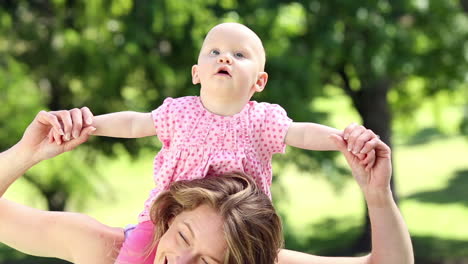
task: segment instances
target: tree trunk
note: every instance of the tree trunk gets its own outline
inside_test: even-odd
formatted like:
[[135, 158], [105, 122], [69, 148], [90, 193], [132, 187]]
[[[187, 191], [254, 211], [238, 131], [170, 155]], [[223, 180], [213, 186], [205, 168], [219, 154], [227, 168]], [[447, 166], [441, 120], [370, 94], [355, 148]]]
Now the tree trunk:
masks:
[[47, 201], [48, 209], [50, 211], [64, 211], [68, 198], [68, 194], [65, 190], [59, 189], [54, 189], [56, 190], [48, 191], [40, 190], [41, 192], [45, 197]]
[[[343, 90], [349, 95], [352, 100], [353, 104], [359, 113], [363, 121], [364, 126], [380, 136], [381, 140], [391, 147], [391, 127], [392, 119], [387, 98], [388, 92], [391, 86], [391, 82], [386, 79], [381, 79], [371, 82], [365, 80], [361, 80], [362, 86], [360, 90], [356, 91], [352, 90], [350, 85], [349, 78], [343, 68], [338, 72], [343, 81]], [[362, 231], [351, 248], [349, 254], [368, 252], [371, 250], [371, 228], [368, 211], [366, 205], [365, 223]], [[394, 182], [393, 174], [390, 183], [394, 200], [398, 203]]]
[[460, 0], [460, 4], [465, 13], [468, 13], [468, 0]]
[[27, 173], [22, 177], [33, 185], [46, 199], [47, 204], [48, 208], [47, 207], [48, 211], [64, 211], [69, 197], [69, 193], [66, 189], [65, 184], [59, 184], [52, 187], [44, 184], [38, 181], [35, 177], [28, 173]]
[[[353, 103], [363, 120], [363, 125], [367, 128], [373, 130], [388, 146], [392, 147], [391, 140], [391, 127], [392, 119], [387, 98], [388, 93], [391, 84], [389, 80], [381, 79], [362, 87], [363, 88], [358, 92], [356, 92], [353, 98]], [[357, 253], [368, 252], [371, 248], [371, 227], [367, 207], [366, 207], [365, 224], [363, 228], [362, 233], [358, 238], [352, 248], [352, 252]], [[390, 182], [394, 200], [398, 203], [398, 199], [394, 184], [394, 176], [393, 174]]]

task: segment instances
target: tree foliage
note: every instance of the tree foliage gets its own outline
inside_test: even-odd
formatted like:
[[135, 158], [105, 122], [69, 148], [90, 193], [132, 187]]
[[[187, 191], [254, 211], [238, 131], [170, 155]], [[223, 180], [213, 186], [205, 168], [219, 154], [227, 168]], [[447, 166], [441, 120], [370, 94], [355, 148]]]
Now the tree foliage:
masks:
[[[295, 121], [323, 122], [328, 115], [317, 110], [313, 101], [325, 94], [325, 88], [331, 86], [339, 88], [348, 95], [367, 127], [371, 128], [390, 144], [393, 118], [410, 117], [426, 98], [436, 95], [441, 91], [454, 91], [466, 87], [468, 64], [468, 19], [464, 9], [466, 1], [444, 0], [371, 0], [360, 1], [338, 0], [300, 0], [296, 1], [250, 0], [162, 0], [158, 1], [104, 0], [4, 0], [0, 5], [0, 141], [0, 148], [5, 149], [19, 138], [25, 126], [40, 108], [52, 110], [88, 106], [97, 114], [126, 110], [149, 111], [157, 107], [164, 98], [198, 94], [198, 87], [191, 84], [190, 69], [195, 62], [204, 36], [211, 27], [223, 21], [236, 21], [246, 24], [259, 34], [267, 51], [267, 67], [270, 77], [266, 90], [253, 99], [281, 104]], [[294, 151], [280, 161], [289, 162], [293, 159], [302, 169], [309, 169], [330, 158], [331, 153]], [[114, 139], [96, 138], [90, 148], [111, 155]], [[128, 150], [135, 154], [141, 147], [153, 145], [154, 140], [123, 141]], [[418, 97], [414, 97], [411, 88], [417, 83]], [[466, 132], [467, 120], [459, 126]], [[56, 172], [52, 177], [39, 178], [61, 178]]]

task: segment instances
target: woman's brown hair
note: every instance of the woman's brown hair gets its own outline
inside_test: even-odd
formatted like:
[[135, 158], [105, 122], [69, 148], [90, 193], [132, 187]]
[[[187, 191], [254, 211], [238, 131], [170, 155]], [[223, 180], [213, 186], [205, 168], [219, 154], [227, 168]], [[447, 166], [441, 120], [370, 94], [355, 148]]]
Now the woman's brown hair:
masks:
[[150, 214], [155, 227], [154, 242], [149, 250], [154, 250], [158, 242], [168, 229], [170, 220], [182, 212], [192, 210], [203, 204], [209, 205], [219, 213], [224, 220], [223, 226], [228, 247], [226, 253], [224, 262], [228, 264], [271, 264], [276, 262], [279, 250], [283, 245], [283, 237], [281, 221], [270, 200], [256, 185], [250, 178], [237, 174], [226, 175], [187, 181], [179, 181], [172, 184], [168, 190], [160, 194], [153, 205]]

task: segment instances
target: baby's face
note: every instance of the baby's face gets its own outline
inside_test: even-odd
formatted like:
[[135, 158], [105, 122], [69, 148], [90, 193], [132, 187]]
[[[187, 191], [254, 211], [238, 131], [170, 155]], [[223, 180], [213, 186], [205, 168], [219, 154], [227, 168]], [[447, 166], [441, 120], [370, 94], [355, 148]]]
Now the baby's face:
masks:
[[217, 96], [225, 96], [235, 99], [243, 100], [248, 99], [257, 91], [261, 91], [266, 83], [266, 79], [258, 81], [267, 74], [263, 72], [265, 60], [264, 50], [261, 41], [255, 33], [246, 27], [242, 25], [234, 23], [225, 23], [214, 27], [206, 37], [199, 55], [198, 64], [193, 66], [192, 73], [194, 83], [201, 83], [201, 87], [202, 91], [210, 94], [216, 93]]

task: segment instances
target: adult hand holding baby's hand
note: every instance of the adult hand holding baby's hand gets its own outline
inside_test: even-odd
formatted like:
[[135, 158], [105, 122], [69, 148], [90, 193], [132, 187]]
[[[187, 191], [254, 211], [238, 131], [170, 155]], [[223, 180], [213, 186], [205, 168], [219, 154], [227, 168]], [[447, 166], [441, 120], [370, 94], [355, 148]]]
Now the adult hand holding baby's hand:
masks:
[[92, 124], [93, 120], [93, 115], [89, 108], [85, 107], [80, 109], [76, 108], [70, 110], [66, 110], [52, 111], [47, 113], [54, 115], [62, 127], [62, 133], [56, 129], [51, 130], [49, 134], [49, 138], [50, 142], [55, 142], [59, 145], [70, 140], [78, 138], [84, 129]]
[[390, 189], [390, 180], [392, 171], [391, 162], [391, 151], [389, 147], [379, 139], [375, 138], [367, 142], [366, 145], [375, 151], [375, 160], [373, 168], [368, 169], [354, 153], [348, 151], [349, 144], [341, 137], [337, 135], [332, 135], [330, 136], [337, 148], [341, 151], [345, 157], [352, 171], [353, 175], [363, 191], [366, 193], [383, 190], [385, 191]]
[[356, 156], [360, 160], [360, 164], [364, 165], [367, 172], [373, 167], [376, 160], [376, 153], [374, 149], [376, 142], [379, 138], [373, 131], [355, 123], [352, 123], [346, 127], [343, 132], [343, 138], [347, 146], [347, 150]]
[[[48, 159], [64, 152], [68, 151], [85, 142], [89, 136], [95, 129], [94, 127], [90, 126], [85, 127], [76, 125], [70, 125], [71, 122], [81, 123], [76, 120], [86, 120], [89, 116], [88, 110], [82, 108], [82, 109], [68, 116], [64, 113], [40, 111], [25, 131], [22, 138], [18, 144], [19, 152], [27, 162], [37, 163], [42, 160]], [[72, 133], [73, 129], [80, 129], [77, 137], [66, 142], [59, 144], [53, 143], [51, 136], [52, 134], [56, 134], [60, 137], [66, 133], [65, 131]], [[70, 120], [65, 120], [70, 117]]]

